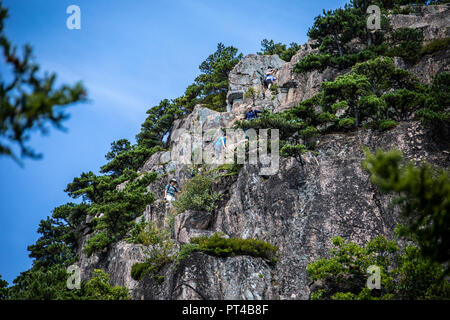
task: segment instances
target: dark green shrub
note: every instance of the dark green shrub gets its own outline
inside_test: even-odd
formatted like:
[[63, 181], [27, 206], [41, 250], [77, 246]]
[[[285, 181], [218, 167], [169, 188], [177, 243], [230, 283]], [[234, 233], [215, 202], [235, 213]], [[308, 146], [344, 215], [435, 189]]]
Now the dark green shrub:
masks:
[[354, 127], [356, 120], [355, 118], [344, 118], [340, 120], [339, 121], [339, 126], [344, 129], [348, 129]]
[[294, 145], [288, 144], [286, 144], [281, 147], [280, 151], [280, 155], [284, 157], [293, 157], [299, 161], [300, 162], [302, 162], [301, 157], [307, 150], [306, 146], [302, 144]]
[[447, 49], [450, 47], [450, 37], [448, 38], [443, 38], [435, 39], [430, 42], [421, 49], [421, 56], [427, 55], [428, 54], [432, 54], [439, 51]]
[[164, 277], [159, 274], [159, 271], [167, 264], [173, 262], [173, 256], [170, 255], [172, 252], [174, 245], [172, 241], [167, 241], [160, 244], [156, 245], [151, 248], [147, 258], [145, 262], [141, 263], [136, 263], [132, 266], [131, 273], [132, 278], [138, 281], [147, 275], [151, 275], [155, 281], [159, 284], [164, 280]]
[[143, 217], [138, 223], [134, 223], [133, 227], [130, 233], [130, 237], [126, 240], [131, 243], [140, 244], [146, 245], [144, 246], [154, 245], [170, 240], [170, 236], [167, 230], [162, 228], [158, 228], [152, 221], [146, 222]]
[[82, 299], [93, 300], [130, 300], [131, 298], [127, 288], [118, 286], [112, 287], [109, 282], [110, 280], [110, 276], [102, 270], [95, 268], [93, 276], [86, 284], [83, 289], [84, 293]]
[[216, 207], [216, 203], [222, 198], [221, 194], [212, 190], [212, 185], [214, 181], [214, 177], [211, 175], [197, 175], [186, 183], [183, 187], [183, 190], [180, 196], [174, 204], [178, 213], [183, 212], [187, 210], [202, 211], [212, 212]]
[[[402, 251], [396, 242], [387, 240], [380, 236], [370, 241], [364, 248], [355, 243], [347, 242], [341, 237], [336, 237], [332, 239], [334, 247], [330, 251], [329, 258], [321, 258], [308, 265], [306, 270], [312, 281], [321, 280], [328, 285], [311, 293], [311, 299], [316, 300], [330, 299], [335, 300], [379, 300], [404, 299], [408, 300], [419, 299], [450, 299], [450, 284], [444, 277], [444, 267], [424, 256], [416, 246], [409, 246]], [[381, 288], [371, 290], [365, 285], [369, 275], [367, 271], [369, 266], [376, 266], [380, 268], [380, 276]]]
[[294, 72], [300, 73], [307, 72], [315, 70], [322, 71], [327, 68], [330, 64], [332, 57], [330, 54], [322, 54], [318, 53], [320, 54], [310, 54], [301, 59], [294, 67]]
[[389, 120], [382, 120], [378, 122], [378, 125], [379, 129], [383, 130], [388, 130], [398, 125], [398, 123], [396, 121], [387, 119]]
[[175, 266], [175, 271], [181, 262], [183, 260], [190, 256], [193, 252], [195, 252], [199, 250], [199, 245], [194, 243], [190, 243], [182, 245], [176, 259]]
[[247, 255], [255, 257], [261, 257], [270, 263], [274, 263], [277, 261], [276, 254], [278, 248], [270, 244], [270, 243], [255, 239], [225, 238], [216, 233], [210, 237], [205, 236], [191, 239], [190, 242], [198, 245], [198, 250], [208, 254], [222, 257], [226, 257], [240, 255]]
[[146, 275], [150, 273], [153, 269], [154, 268], [151, 264], [147, 263], [134, 263], [131, 269], [131, 276], [134, 280], [139, 281]]
[[401, 57], [405, 62], [410, 63], [416, 63], [420, 59], [421, 55], [423, 36], [422, 31], [418, 29], [404, 28], [393, 31], [391, 35], [393, 47], [388, 51], [388, 55]]
[[113, 242], [113, 240], [106, 232], [102, 231], [93, 235], [87, 242], [87, 244], [84, 249], [85, 254], [89, 257], [90, 256], [96, 251], [102, 250], [103, 249]]

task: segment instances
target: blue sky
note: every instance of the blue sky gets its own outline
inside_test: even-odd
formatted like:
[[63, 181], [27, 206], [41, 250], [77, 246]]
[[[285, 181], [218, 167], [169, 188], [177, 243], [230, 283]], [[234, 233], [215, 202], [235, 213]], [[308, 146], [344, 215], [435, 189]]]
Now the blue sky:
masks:
[[[43, 71], [57, 72], [59, 83], [74, 83], [81, 79], [88, 90], [89, 103], [69, 107], [70, 119], [64, 123], [67, 133], [52, 129], [49, 135], [43, 137], [36, 131], [29, 144], [44, 155], [42, 160], [25, 160], [23, 169], [9, 158], [0, 158], [0, 275], [11, 284], [15, 277], [32, 266], [26, 248], [38, 238], [36, 231], [40, 220], [50, 215], [53, 208], [71, 200], [63, 191], [70, 181], [84, 171], [97, 171], [105, 162], [104, 155], [108, 152], [111, 142], [124, 137], [133, 142], [146, 116], [145, 112], [161, 100], [180, 96], [198, 74], [198, 66], [207, 56], [215, 51], [218, 42], [237, 47], [244, 54], [255, 53], [259, 50], [261, 40], [266, 38], [285, 43], [306, 43], [306, 34], [314, 19], [322, 10], [343, 6], [346, 1], [332, 0], [325, 1], [221, 0], [140, 1], [134, 0], [3, 0], [3, 4], [9, 8], [10, 18], [6, 20], [5, 33], [14, 44], [21, 45], [28, 43], [33, 46], [35, 58]], [[67, 30], [66, 25], [66, 8], [73, 3], [81, 8], [81, 30]], [[0, 75], [6, 72], [1, 58]]]

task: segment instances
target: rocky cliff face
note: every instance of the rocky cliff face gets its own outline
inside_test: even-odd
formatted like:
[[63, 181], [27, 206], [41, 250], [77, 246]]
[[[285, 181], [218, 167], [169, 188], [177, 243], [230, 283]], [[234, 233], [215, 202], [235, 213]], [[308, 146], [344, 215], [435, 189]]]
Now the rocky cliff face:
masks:
[[[325, 256], [331, 245], [331, 238], [338, 235], [362, 245], [380, 234], [391, 238], [393, 228], [399, 220], [398, 213], [389, 207], [390, 198], [378, 192], [370, 183], [367, 174], [361, 169], [362, 146], [387, 149], [396, 148], [402, 151], [407, 159], [417, 162], [424, 160], [443, 166], [450, 165], [450, 154], [440, 149], [425, 129], [417, 122], [404, 122], [391, 130], [384, 132], [363, 129], [350, 133], [338, 133], [321, 136], [317, 139], [317, 153], [304, 155], [301, 162], [293, 158], [281, 159], [278, 173], [271, 176], [261, 176], [257, 165], [245, 164], [238, 176], [225, 177], [213, 187], [225, 196], [213, 213], [187, 211], [176, 216], [172, 236], [178, 245], [188, 242], [191, 237], [222, 232], [228, 237], [255, 238], [270, 242], [279, 248], [278, 263], [269, 266], [263, 259], [246, 256], [219, 258], [200, 253], [194, 253], [179, 264], [166, 265], [161, 272], [165, 280], [160, 285], [150, 276], [138, 282], [132, 279], [130, 273], [133, 263], [145, 261], [145, 251], [142, 246], [120, 241], [106, 251], [87, 258], [80, 250], [80, 264], [83, 278], [89, 278], [94, 268], [101, 268], [111, 274], [112, 284], [126, 286], [136, 299], [308, 299], [311, 282], [306, 275], [306, 266], [320, 256]], [[175, 123], [174, 128], [192, 132], [198, 124], [203, 132], [233, 125], [248, 105], [267, 107], [276, 112], [287, 109], [318, 92], [322, 80], [333, 80], [339, 73], [330, 68], [321, 73], [296, 74], [292, 70], [297, 60], [313, 51], [306, 43], [288, 64], [276, 57], [249, 55], [238, 64], [230, 75], [229, 102], [228, 112], [220, 113], [197, 106], [191, 115]], [[162, 191], [169, 178], [176, 177], [182, 184], [191, 178], [192, 166], [179, 161], [180, 154], [191, 152], [199, 145], [186, 150], [182, 135], [173, 134], [170, 138], [170, 151], [155, 153], [139, 171], [144, 172], [156, 171], [163, 177], [148, 187], [158, 199], [162, 198]], [[394, 27], [399, 28], [413, 23], [424, 30], [427, 40], [440, 36], [448, 36], [449, 5], [424, 8], [413, 16], [391, 16]], [[433, 75], [449, 68], [449, 52], [440, 52], [438, 57], [426, 56], [416, 65], [408, 67], [424, 82], [429, 82]], [[143, 217], [162, 226], [174, 209], [160, 199], [146, 208]], [[268, 68], [275, 68], [280, 90], [275, 93], [262, 87], [261, 77]], [[255, 101], [246, 100], [243, 95], [251, 86], [259, 93]], [[203, 147], [210, 150], [214, 138], [203, 141]], [[82, 244], [91, 236], [87, 225]], [[397, 65], [407, 67], [401, 60], [397, 60]]]

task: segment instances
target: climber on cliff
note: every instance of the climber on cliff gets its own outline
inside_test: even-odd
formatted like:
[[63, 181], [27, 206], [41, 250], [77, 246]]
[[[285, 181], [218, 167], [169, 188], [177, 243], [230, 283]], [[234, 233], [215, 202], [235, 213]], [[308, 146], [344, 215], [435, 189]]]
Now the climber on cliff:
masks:
[[[253, 110], [253, 108], [252, 106], [248, 106], [247, 110], [245, 114], [245, 120], [250, 121], [258, 118], [258, 114], [262, 112], [259, 110]], [[244, 129], [245, 135], [245, 139], [248, 139], [247, 132], [248, 128], [246, 128]]]
[[176, 200], [175, 195], [177, 192], [178, 194], [178, 184], [176, 179], [171, 179], [169, 183], [165, 188], [164, 200], [171, 202], [175, 200]]
[[245, 120], [250, 121], [254, 119], [257, 119], [258, 115], [258, 113], [262, 113], [261, 112], [260, 110], [253, 110], [253, 108], [252, 106], [248, 106], [247, 111], [245, 114]]
[[217, 140], [214, 146], [216, 158], [217, 160], [220, 156], [220, 155], [225, 147], [226, 147], [226, 138], [227, 136], [225, 131], [222, 136]]
[[276, 79], [273, 74], [274, 72], [273, 68], [266, 73], [266, 75], [264, 81], [265, 86], [269, 88], [269, 90], [271, 86], [275, 81]]

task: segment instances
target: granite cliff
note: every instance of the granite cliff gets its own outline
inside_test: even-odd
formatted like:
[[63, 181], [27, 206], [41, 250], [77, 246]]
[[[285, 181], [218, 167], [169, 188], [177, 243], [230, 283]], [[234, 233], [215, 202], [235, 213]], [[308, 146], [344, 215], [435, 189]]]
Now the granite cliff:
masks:
[[[341, 236], [362, 245], [379, 234], [391, 238], [394, 227], [400, 218], [397, 212], [389, 206], [390, 196], [379, 193], [369, 181], [368, 174], [360, 167], [363, 156], [362, 147], [390, 149], [397, 148], [409, 159], [417, 163], [423, 160], [448, 168], [450, 162], [450, 155], [419, 122], [407, 121], [388, 131], [369, 129], [323, 135], [316, 138], [316, 152], [303, 155], [301, 161], [295, 158], [281, 158], [278, 173], [270, 176], [260, 176], [258, 165], [246, 163], [237, 175], [224, 177], [214, 184], [213, 188], [224, 196], [214, 212], [186, 211], [177, 215], [171, 227], [171, 235], [178, 247], [193, 237], [221, 232], [229, 237], [254, 238], [270, 242], [278, 247], [278, 262], [272, 266], [261, 258], [242, 256], [222, 258], [197, 252], [184, 259], [175, 267], [175, 263], [165, 265], [160, 273], [165, 279], [160, 283], [148, 276], [137, 282], [130, 276], [133, 263], [145, 261], [145, 247], [120, 240], [108, 249], [88, 257], [80, 250], [80, 264], [83, 278], [88, 279], [94, 269], [101, 268], [110, 274], [112, 284], [127, 287], [135, 299], [309, 299], [311, 282], [306, 273], [306, 266], [317, 258], [327, 254], [333, 236]], [[161, 226], [167, 225], [174, 209], [162, 200], [164, 186], [170, 178], [176, 178], [182, 185], [191, 178], [192, 167], [177, 160], [184, 145], [183, 137], [175, 132], [181, 129], [192, 133], [199, 122], [203, 132], [220, 128], [229, 128], [239, 120], [249, 104], [276, 112], [288, 109], [318, 92], [323, 81], [330, 81], [349, 70], [340, 71], [329, 67], [322, 72], [294, 73], [293, 68], [300, 59], [315, 50], [306, 42], [289, 63], [282, 60], [277, 56], [249, 55], [240, 62], [229, 75], [228, 110], [222, 113], [197, 106], [189, 116], [176, 121], [168, 141], [169, 151], [156, 152], [145, 164], [139, 172], [157, 172], [160, 178], [148, 187], [158, 199], [148, 206], [143, 215], [144, 219]], [[414, 15], [390, 15], [393, 28], [412, 27], [422, 29], [426, 41], [450, 36], [449, 24], [450, 5], [420, 7]], [[397, 67], [408, 69], [424, 83], [429, 83], [434, 75], [449, 70], [450, 49], [423, 56], [415, 65], [408, 65], [400, 58], [394, 59]], [[264, 88], [261, 79], [267, 69], [275, 69], [279, 90], [275, 92]], [[92, 235], [89, 217], [82, 229], [81, 248]], [[251, 86], [256, 91], [256, 97], [251, 101], [244, 95]], [[214, 138], [203, 140], [203, 148], [211, 150]]]

